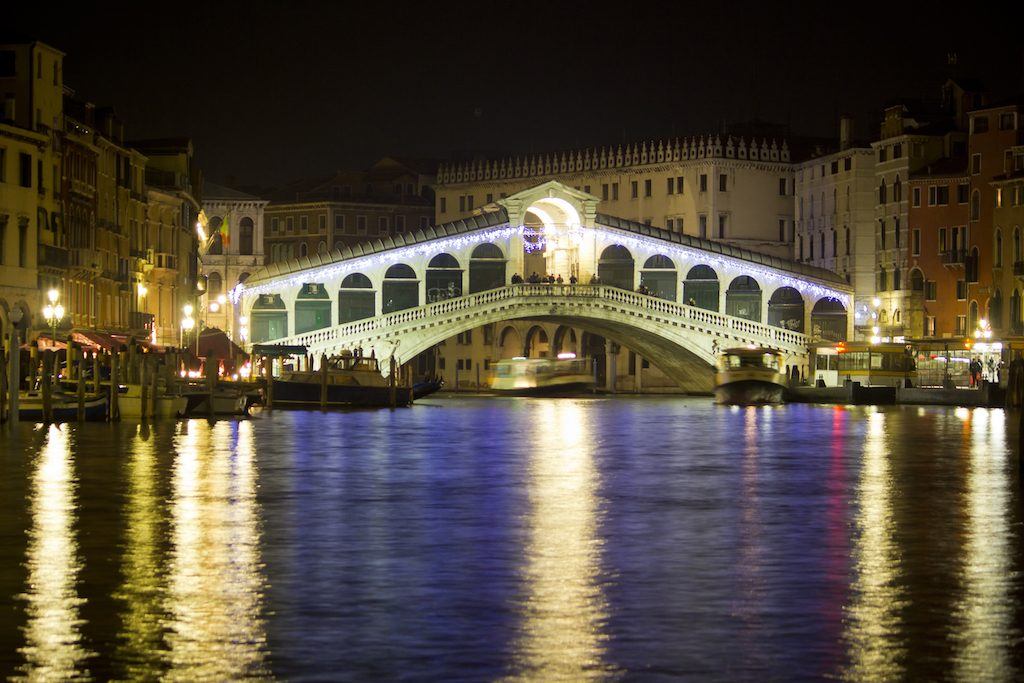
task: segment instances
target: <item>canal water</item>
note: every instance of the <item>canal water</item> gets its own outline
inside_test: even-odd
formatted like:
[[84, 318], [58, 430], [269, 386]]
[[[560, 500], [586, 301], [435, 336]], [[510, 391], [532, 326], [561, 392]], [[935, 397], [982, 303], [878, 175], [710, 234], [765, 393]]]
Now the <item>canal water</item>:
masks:
[[752, 680], [1020, 680], [1024, 674], [1024, 535], [1015, 428], [999, 410], [790, 406], [746, 409], [714, 406], [707, 399], [429, 399], [408, 410], [333, 414], [278, 412], [239, 422], [190, 421], [147, 428], [131, 424], [21, 428], [0, 443], [0, 672], [13, 678], [220, 680], [248, 677], [295, 680], [540, 680], [633, 679]]

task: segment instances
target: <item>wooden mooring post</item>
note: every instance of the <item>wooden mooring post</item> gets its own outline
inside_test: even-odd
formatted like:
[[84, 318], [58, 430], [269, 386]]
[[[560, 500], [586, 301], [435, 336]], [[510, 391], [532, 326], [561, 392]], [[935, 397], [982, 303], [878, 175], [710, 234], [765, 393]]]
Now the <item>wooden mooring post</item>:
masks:
[[322, 354], [320, 361], [320, 406], [321, 410], [325, 410], [327, 406], [328, 386], [328, 366], [326, 354]]
[[273, 359], [264, 355], [264, 368], [266, 380], [266, 388], [265, 407], [268, 411], [273, 409]]
[[53, 397], [52, 386], [54, 353], [48, 349], [43, 352], [42, 357], [41, 389], [43, 409], [43, 423], [48, 424], [53, 422]]
[[85, 404], [86, 382], [84, 374], [85, 364], [84, 350], [78, 349], [76, 356], [76, 388], [77, 420], [80, 422], [85, 420]]
[[110, 394], [109, 417], [110, 421], [118, 421], [120, 418], [118, 400], [119, 396], [120, 356], [118, 352], [115, 351], [110, 354]]
[[8, 414], [7, 407], [8, 375], [8, 355], [5, 349], [0, 348], [0, 422], [15, 421], [15, 417]]
[[395, 409], [397, 405], [396, 380], [396, 362], [393, 354], [389, 360], [389, 388], [390, 408]]

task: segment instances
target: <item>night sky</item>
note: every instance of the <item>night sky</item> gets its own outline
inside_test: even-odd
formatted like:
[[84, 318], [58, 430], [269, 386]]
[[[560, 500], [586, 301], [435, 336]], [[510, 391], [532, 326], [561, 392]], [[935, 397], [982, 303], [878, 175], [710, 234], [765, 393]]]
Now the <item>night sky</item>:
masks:
[[[603, 3], [362, 3], [336, 2], [79, 3], [57, 13], [50, 2], [4, 10], [16, 28], [66, 51], [65, 81], [81, 98], [115, 107], [132, 137], [191, 136], [206, 177], [217, 182], [270, 185], [344, 168], [361, 169], [383, 155], [445, 159], [476, 151], [492, 154], [555, 150], [717, 130], [722, 122], [757, 118], [788, 125], [795, 133], [832, 136], [840, 112], [855, 114], [859, 138], [874, 133], [881, 104], [896, 97], [935, 97], [948, 71], [946, 53], [957, 52], [963, 75], [980, 77], [999, 96], [1024, 91], [1024, 47], [1011, 30], [1012, 18], [962, 4], [964, 16], [920, 6], [902, 11], [892, 2], [855, 9], [853, 4], [715, 3], [621, 3], [612, 11]], [[983, 21], [968, 17], [968, 12], [988, 14]]]

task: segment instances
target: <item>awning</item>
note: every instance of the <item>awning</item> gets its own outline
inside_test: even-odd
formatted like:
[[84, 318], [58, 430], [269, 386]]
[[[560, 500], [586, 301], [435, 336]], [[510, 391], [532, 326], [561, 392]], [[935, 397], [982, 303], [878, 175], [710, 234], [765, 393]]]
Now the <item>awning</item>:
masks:
[[206, 328], [201, 332], [198, 343], [198, 355], [206, 359], [212, 352], [220, 359], [231, 359], [241, 356], [247, 358], [248, 356], [241, 347], [233, 343], [223, 331], [217, 328]]

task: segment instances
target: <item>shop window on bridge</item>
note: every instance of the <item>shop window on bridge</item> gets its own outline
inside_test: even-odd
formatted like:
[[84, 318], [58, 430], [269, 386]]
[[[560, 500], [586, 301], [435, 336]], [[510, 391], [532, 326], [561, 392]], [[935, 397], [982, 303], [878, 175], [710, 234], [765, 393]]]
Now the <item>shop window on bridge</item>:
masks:
[[254, 304], [251, 313], [252, 342], [259, 343], [281, 338], [288, 336], [288, 313], [285, 305], [280, 295], [274, 294], [260, 295]]
[[506, 284], [506, 264], [503, 253], [497, 245], [490, 243], [485, 243], [477, 246], [472, 252], [469, 269], [469, 293], [474, 293], [502, 287]]
[[697, 265], [690, 269], [684, 282], [684, 290], [683, 297], [686, 304], [712, 311], [718, 311], [720, 304], [720, 285], [716, 272], [708, 265]]
[[761, 314], [762, 292], [756, 280], [749, 276], [738, 276], [730, 284], [726, 294], [726, 314], [733, 316], [759, 322], [761, 321]]
[[367, 276], [361, 273], [353, 273], [348, 275], [343, 279], [340, 287], [338, 300], [339, 314], [339, 325], [375, 316], [375, 294], [371, 282]]
[[811, 328], [812, 337], [817, 340], [836, 341], [846, 340], [847, 324], [847, 312], [844, 306], [838, 299], [827, 297], [817, 301], [812, 309], [811, 316]]
[[386, 271], [382, 289], [382, 313], [389, 313], [419, 306], [419, 283], [412, 267], [406, 264], [394, 264]]
[[604, 249], [598, 263], [598, 276], [601, 284], [609, 285], [618, 288], [632, 291], [634, 287], [634, 261], [630, 252], [624, 247], [620, 245], [614, 245]]
[[674, 262], [668, 257], [664, 255], [656, 255], [647, 259], [641, 272], [641, 284], [648, 289], [653, 296], [672, 301], [677, 301], [677, 290], [678, 274]]
[[331, 323], [331, 305], [330, 298], [323, 284], [315, 283], [303, 284], [297, 297], [295, 307], [295, 334], [299, 334], [329, 327]]
[[433, 257], [428, 264], [426, 275], [426, 286], [427, 302], [430, 303], [460, 296], [462, 295], [462, 270], [459, 263], [455, 257], [447, 253], [442, 253]]
[[781, 287], [775, 291], [769, 299], [768, 308], [768, 324], [773, 326], [798, 332], [804, 332], [804, 315], [805, 309], [803, 297], [797, 290], [791, 287]]

